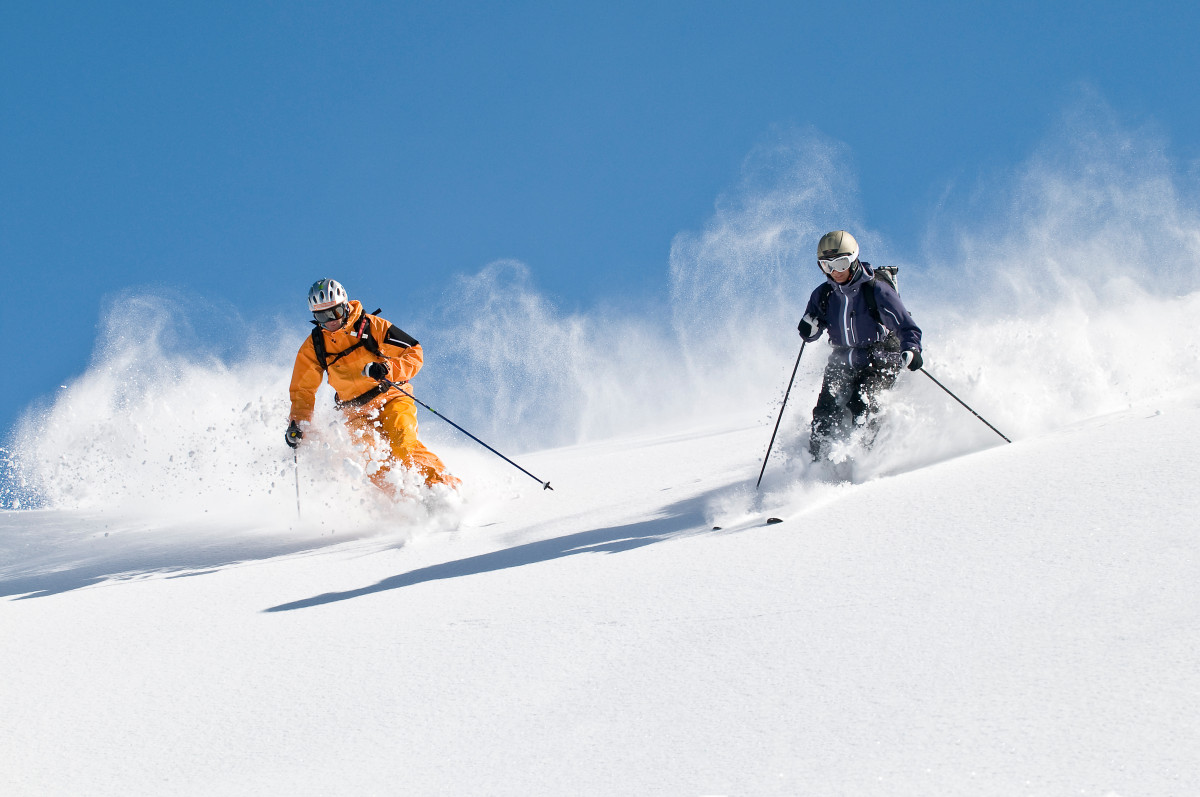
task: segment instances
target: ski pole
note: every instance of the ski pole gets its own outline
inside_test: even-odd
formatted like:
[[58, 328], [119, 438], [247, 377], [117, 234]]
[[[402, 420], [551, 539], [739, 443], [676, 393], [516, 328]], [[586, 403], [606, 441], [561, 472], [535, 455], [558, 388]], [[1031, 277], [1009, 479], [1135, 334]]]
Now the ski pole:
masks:
[[401, 385], [386, 379], [380, 379], [379, 381], [398, 390], [404, 395], [408, 397], [470, 438], [535, 480], [546, 490], [553, 490], [548, 481], [544, 482], [525, 469], [460, 426], [439, 413], [438, 411], [416, 398]]
[[298, 518], [302, 518], [300, 499], [300, 491], [298, 469], [298, 453], [296, 449], [293, 449], [295, 479], [296, 487], [296, 492], [297, 514]]
[[773, 432], [765, 455], [756, 486], [756, 490], [759, 488], [772, 447], [781, 421], [782, 415], [790, 393], [806, 343], [806, 341], [803, 341], [790, 379], [785, 394]]
[[919, 370], [932, 380], [936, 384], [949, 395], [997, 434], [1008, 443], [1013, 442], [965, 403], [922, 367]]

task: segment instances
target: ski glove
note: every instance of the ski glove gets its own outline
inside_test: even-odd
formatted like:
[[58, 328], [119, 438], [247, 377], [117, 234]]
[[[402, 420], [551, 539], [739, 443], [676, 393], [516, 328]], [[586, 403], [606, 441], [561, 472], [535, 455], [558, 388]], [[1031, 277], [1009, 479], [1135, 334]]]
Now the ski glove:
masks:
[[385, 363], [373, 362], [365, 366], [362, 372], [363, 375], [376, 380], [381, 380], [387, 378], [388, 374], [388, 369]]
[[298, 446], [304, 435], [302, 430], [296, 421], [292, 419], [285, 433], [285, 441], [287, 445], [294, 449]]
[[818, 320], [810, 315], [805, 315], [800, 322], [798, 326], [798, 331], [803, 338], [811, 338], [820, 333], [820, 328]]
[[923, 364], [921, 353], [917, 350], [909, 350], [902, 352], [902, 365], [912, 371], [920, 370]]

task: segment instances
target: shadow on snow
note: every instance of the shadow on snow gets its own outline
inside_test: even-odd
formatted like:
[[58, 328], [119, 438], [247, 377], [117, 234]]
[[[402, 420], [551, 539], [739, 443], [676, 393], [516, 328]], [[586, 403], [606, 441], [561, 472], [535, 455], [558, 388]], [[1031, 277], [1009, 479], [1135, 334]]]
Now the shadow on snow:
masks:
[[302, 539], [285, 535], [264, 535], [254, 530], [196, 530], [180, 533], [162, 533], [126, 530], [106, 536], [44, 524], [30, 533], [0, 541], [0, 565], [25, 560], [0, 573], [0, 597], [20, 600], [54, 595], [106, 582], [138, 579], [153, 576], [175, 578], [204, 574], [251, 562], [317, 551], [358, 537], [344, 534]]
[[620, 553], [699, 531], [705, 527], [704, 507], [708, 495], [702, 495], [662, 508], [663, 516], [640, 522], [592, 530], [525, 544], [489, 553], [422, 568], [383, 579], [376, 584], [349, 591], [327, 593], [268, 608], [265, 612], [280, 612], [314, 607], [439, 580], [458, 578], [535, 564], [584, 553]]

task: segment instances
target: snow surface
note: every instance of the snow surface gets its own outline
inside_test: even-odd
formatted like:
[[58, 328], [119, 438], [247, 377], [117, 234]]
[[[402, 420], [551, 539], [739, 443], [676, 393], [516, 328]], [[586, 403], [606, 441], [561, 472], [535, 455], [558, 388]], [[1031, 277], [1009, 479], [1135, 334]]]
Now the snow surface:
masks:
[[[669, 311], [563, 314], [535, 291], [520, 263], [495, 263], [451, 290], [455, 308], [419, 330], [428, 364], [413, 389], [556, 488], [548, 491], [422, 411], [422, 436], [466, 483], [461, 497], [401, 484], [409, 500], [390, 506], [370, 484], [325, 395], [296, 461], [282, 443], [291, 357], [306, 331], [290, 322], [221, 321], [221, 308], [189, 309], [163, 295], [120, 294], [86, 373], [28, 412], [0, 457], [0, 794], [825, 795], [1200, 795], [1200, 340], [1200, 211], [1157, 144], [1101, 127], [1067, 131], [1022, 171], [980, 223], [939, 217], [935, 248], [945, 259], [901, 270], [901, 292], [924, 330], [928, 370], [1015, 442], [1007, 445], [921, 374], [902, 373], [873, 450], [839, 450], [836, 468], [805, 463], [805, 429], [828, 347], [807, 347], [760, 492], [753, 487], [798, 347], [794, 324], [815, 279], [810, 243], [827, 228], [850, 227], [877, 262], [890, 263], [885, 240], [857, 221], [838, 148], [819, 141], [754, 154], [740, 188], [721, 200], [704, 231], [679, 235], [671, 249]], [[226, 347], [188, 330], [196, 314], [239, 337]]]
[[[305, 524], [151, 522], [119, 511], [9, 511], [1, 514], [4, 708], [0, 725], [0, 792], [7, 794], [227, 793], [584, 794], [1195, 794], [1200, 792], [1200, 553], [1195, 446], [1200, 396], [1194, 393], [1081, 422], [1038, 437], [858, 485], [780, 478], [758, 499], [750, 493], [769, 425], [571, 447], [527, 456], [523, 465], [556, 481], [553, 493], [521, 480], [468, 508], [455, 531], [332, 534]], [[786, 519], [766, 527], [766, 512]]]

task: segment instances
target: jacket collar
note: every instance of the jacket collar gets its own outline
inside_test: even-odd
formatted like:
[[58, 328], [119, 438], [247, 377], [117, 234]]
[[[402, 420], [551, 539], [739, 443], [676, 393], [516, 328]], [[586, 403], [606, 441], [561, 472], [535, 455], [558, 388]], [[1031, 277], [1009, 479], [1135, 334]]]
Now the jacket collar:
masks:
[[851, 292], [858, 289], [865, 282], [870, 280], [874, 274], [873, 270], [866, 264], [860, 261], [856, 265], [851, 267], [855, 270], [854, 276], [847, 283], [838, 283], [829, 275], [826, 276], [827, 281], [832, 285], [834, 289], [844, 293]]
[[361, 319], [364, 312], [361, 303], [357, 300], [351, 300], [349, 303], [349, 316], [346, 325], [340, 331], [348, 331], [354, 328]]

